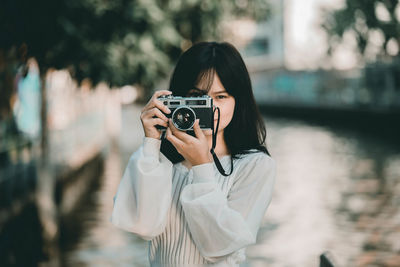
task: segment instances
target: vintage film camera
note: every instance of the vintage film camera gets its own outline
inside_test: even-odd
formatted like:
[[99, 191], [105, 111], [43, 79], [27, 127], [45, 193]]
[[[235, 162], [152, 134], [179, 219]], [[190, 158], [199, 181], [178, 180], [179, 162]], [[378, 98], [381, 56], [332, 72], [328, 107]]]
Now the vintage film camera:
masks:
[[[172, 111], [170, 114], [165, 114], [169, 118], [171, 118], [173, 123], [176, 128], [182, 131], [189, 131], [193, 130], [193, 126], [196, 119], [199, 119], [199, 125], [201, 129], [213, 129], [214, 116], [213, 115], [213, 100], [210, 96], [206, 95], [199, 97], [181, 97], [177, 96], [168, 95], [157, 98]], [[162, 131], [166, 130], [164, 126], [157, 125], [156, 127]]]

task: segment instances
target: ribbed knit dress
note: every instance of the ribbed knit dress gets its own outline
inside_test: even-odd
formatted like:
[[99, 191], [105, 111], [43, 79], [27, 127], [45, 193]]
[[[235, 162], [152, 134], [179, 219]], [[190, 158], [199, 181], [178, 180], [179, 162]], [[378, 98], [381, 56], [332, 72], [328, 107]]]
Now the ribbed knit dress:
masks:
[[[226, 177], [220, 174], [213, 163], [198, 165], [188, 169], [182, 163], [172, 164], [160, 151], [160, 140], [145, 137], [143, 144], [131, 157], [124, 173], [114, 200], [114, 206], [111, 218], [111, 222], [116, 226], [124, 230], [132, 232], [149, 241], [149, 261], [151, 266], [167, 266], [171, 267], [190, 266], [237, 266], [245, 260], [245, 247], [256, 242], [257, 233], [265, 212], [271, 200], [275, 180], [276, 166], [275, 161], [265, 153], [257, 152], [244, 155], [234, 161], [234, 171], [230, 176]], [[225, 170], [230, 170], [230, 156], [226, 156], [219, 159]]]

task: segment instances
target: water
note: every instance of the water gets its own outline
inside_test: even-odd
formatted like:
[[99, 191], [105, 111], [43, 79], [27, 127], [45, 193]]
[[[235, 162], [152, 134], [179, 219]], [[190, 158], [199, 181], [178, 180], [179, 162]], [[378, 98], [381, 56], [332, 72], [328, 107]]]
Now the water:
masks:
[[[242, 266], [319, 266], [319, 254], [329, 250], [337, 266], [400, 266], [400, 153], [397, 147], [383, 139], [355, 131], [324, 127], [302, 122], [265, 117], [267, 128], [267, 141], [269, 150], [277, 162], [277, 179], [273, 199], [259, 232], [257, 243], [247, 249], [248, 262]], [[141, 143], [143, 136], [139, 119], [140, 107], [132, 106], [123, 110], [122, 117], [123, 124], [121, 136], [117, 143], [110, 145], [104, 173], [95, 189], [88, 195], [88, 199], [64, 225], [69, 237], [64, 240], [62, 248], [63, 253], [62, 261], [64, 266], [148, 266], [146, 249], [147, 243], [129, 233], [117, 229], [109, 223], [112, 207], [112, 200], [125, 167], [131, 154]]]

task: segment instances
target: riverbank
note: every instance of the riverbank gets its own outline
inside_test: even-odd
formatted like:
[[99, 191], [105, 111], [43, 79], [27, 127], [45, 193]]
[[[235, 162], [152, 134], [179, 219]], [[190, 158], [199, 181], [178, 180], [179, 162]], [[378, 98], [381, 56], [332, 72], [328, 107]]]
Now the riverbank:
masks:
[[275, 104], [260, 103], [259, 106], [262, 113], [269, 116], [287, 118], [305, 121], [311, 124], [334, 128], [341, 128], [357, 132], [358, 131], [370, 136], [387, 139], [388, 142], [393, 144], [400, 145], [400, 110], [396, 109], [388, 110], [379, 109], [373, 110], [369, 108], [345, 107], [341, 108], [335, 107], [319, 107], [295, 105]]

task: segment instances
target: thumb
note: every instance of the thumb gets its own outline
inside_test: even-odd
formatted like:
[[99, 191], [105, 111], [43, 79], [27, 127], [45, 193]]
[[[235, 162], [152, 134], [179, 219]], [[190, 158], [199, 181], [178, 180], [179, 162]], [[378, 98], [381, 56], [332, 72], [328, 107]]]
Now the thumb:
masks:
[[199, 119], [196, 119], [196, 120], [193, 127], [194, 131], [195, 134], [198, 139], [204, 139], [205, 137], [205, 136], [199, 125]]

